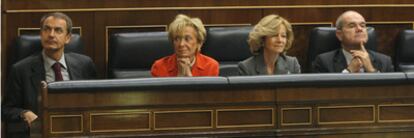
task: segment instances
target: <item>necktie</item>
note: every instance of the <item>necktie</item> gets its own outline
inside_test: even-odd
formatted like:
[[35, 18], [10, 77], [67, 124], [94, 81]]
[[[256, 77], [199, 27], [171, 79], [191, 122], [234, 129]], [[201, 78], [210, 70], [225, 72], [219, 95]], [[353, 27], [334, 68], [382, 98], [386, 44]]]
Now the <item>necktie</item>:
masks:
[[58, 62], [56, 62], [52, 67], [54, 71], [55, 75], [55, 81], [63, 81], [63, 77], [61, 73], [61, 64]]

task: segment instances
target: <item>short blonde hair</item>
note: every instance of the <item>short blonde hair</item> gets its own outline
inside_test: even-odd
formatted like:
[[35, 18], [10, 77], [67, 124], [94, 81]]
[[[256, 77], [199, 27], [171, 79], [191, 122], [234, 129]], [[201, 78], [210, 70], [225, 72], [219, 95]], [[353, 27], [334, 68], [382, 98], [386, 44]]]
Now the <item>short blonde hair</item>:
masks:
[[200, 45], [200, 47], [198, 47], [198, 51], [202, 50], [201, 49], [201, 47], [205, 40], [206, 36], [206, 30], [202, 22], [199, 18], [190, 18], [190, 17], [183, 14], [178, 14], [180, 15], [177, 15], [172, 23], [171, 22], [168, 28], [168, 35], [171, 42], [175, 41], [174, 40], [174, 36], [175, 36], [182, 33], [184, 30], [184, 28], [189, 26], [194, 28], [196, 32], [196, 34], [197, 40]]
[[293, 33], [291, 24], [285, 19], [279, 15], [271, 14], [261, 19], [258, 24], [254, 26], [253, 30], [249, 33], [248, 43], [250, 47], [250, 51], [255, 55], [259, 54], [262, 50], [264, 46], [264, 41], [266, 36], [272, 36], [277, 34], [277, 32], [276, 32], [281, 25], [284, 25], [286, 29], [287, 33], [287, 42], [285, 47], [284, 52], [291, 48], [294, 39], [294, 35]]

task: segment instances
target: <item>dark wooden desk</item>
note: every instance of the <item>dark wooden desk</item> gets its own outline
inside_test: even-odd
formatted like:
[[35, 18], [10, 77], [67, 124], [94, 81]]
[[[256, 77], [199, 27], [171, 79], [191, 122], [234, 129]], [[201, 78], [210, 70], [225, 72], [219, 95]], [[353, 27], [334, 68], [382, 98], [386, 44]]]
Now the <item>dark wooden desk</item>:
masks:
[[121, 137], [125, 136], [142, 137], [169, 137], [173, 136], [186, 137], [228, 137], [290, 137], [294, 136], [313, 137], [354, 137], [358, 136], [367, 137], [414, 137], [414, 84], [408, 81], [404, 73], [379, 76], [374, 75], [360, 76], [343, 76], [339, 74], [292, 76], [244, 77], [190, 78], [175, 78], [161, 79], [157, 78], [141, 79], [58, 82], [49, 84], [43, 91], [42, 111], [43, 115], [43, 136], [47, 137], [82, 136], [98, 136]]

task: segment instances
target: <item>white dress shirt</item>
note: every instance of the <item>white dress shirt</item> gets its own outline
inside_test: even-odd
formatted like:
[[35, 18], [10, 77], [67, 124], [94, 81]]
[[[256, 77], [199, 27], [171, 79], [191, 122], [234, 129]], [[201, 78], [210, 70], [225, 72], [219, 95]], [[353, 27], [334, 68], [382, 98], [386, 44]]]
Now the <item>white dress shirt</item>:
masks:
[[[348, 66], [350, 64], [353, 58], [352, 54], [347, 51], [346, 50], [342, 48], [342, 51], [345, 57], [345, 58]], [[342, 72], [343, 73], [350, 73], [347, 69], [346, 67]], [[364, 68], [360, 68], [360, 71], [358, 72], [364, 72]]]
[[[46, 79], [47, 82], [51, 82], [55, 81], [55, 75], [54, 71], [52, 67], [57, 61], [56, 61], [49, 57], [45, 54], [44, 50], [43, 49], [42, 54], [44, 64]], [[61, 69], [61, 73], [64, 81], [65, 80], [70, 80], [69, 74], [68, 72], [64, 54], [62, 54], [62, 56], [58, 62], [60, 63], [62, 68]]]

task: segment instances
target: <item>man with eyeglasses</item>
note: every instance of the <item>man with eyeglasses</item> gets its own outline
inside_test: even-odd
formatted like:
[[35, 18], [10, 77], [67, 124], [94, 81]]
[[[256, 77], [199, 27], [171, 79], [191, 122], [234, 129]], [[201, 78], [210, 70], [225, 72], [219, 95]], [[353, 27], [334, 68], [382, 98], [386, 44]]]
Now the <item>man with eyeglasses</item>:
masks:
[[41, 81], [45, 81], [49, 82], [58, 81], [73, 80], [92, 79], [96, 77], [96, 73], [95, 66], [91, 59], [87, 56], [69, 52], [67, 53], [64, 52], [65, 45], [69, 43], [71, 38], [72, 22], [68, 16], [62, 13], [49, 13], [43, 16], [40, 23], [41, 24], [40, 35], [41, 39], [42, 51], [29, 56], [13, 65], [7, 80], [6, 89], [2, 105], [2, 119], [6, 124], [6, 137], [30, 137], [30, 128], [33, 123], [38, 120], [38, 103], [37, 98], [41, 93], [39, 92], [41, 83]]
[[366, 22], [362, 15], [355, 11], [346, 11], [337, 18], [336, 25], [336, 36], [341, 43], [342, 48], [338, 49], [318, 55], [315, 59], [312, 64], [312, 72], [319, 73], [363, 73], [390, 72], [394, 71], [391, 59], [389, 56], [373, 51], [365, 49], [364, 45], [368, 39], [368, 35], [367, 31]]

